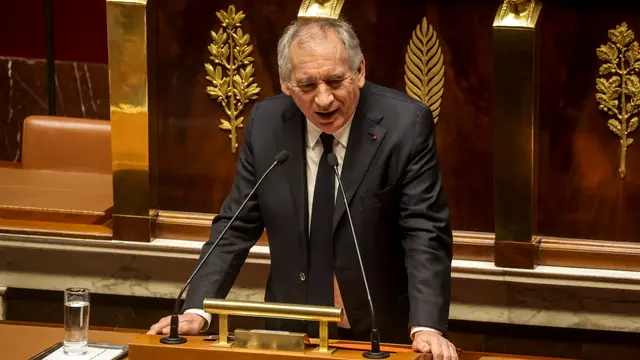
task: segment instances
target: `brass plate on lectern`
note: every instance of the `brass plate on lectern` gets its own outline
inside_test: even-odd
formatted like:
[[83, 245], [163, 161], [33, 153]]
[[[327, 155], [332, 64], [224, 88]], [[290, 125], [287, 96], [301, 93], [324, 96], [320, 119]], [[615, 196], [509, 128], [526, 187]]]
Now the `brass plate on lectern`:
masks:
[[335, 307], [263, 302], [247, 301], [238, 301], [222, 299], [206, 298], [203, 302], [203, 307], [206, 312], [219, 315], [219, 341], [212, 346], [223, 346], [228, 347], [230, 344], [228, 340], [228, 316], [232, 315], [302, 320], [319, 322], [319, 347], [312, 351], [323, 354], [331, 354], [336, 350], [329, 347], [328, 326], [329, 322], [339, 322], [344, 316], [344, 309]]
[[241, 348], [274, 350], [304, 352], [305, 347], [306, 333], [298, 333], [281, 331], [255, 330], [235, 329], [234, 334], [235, 338], [233, 346]]

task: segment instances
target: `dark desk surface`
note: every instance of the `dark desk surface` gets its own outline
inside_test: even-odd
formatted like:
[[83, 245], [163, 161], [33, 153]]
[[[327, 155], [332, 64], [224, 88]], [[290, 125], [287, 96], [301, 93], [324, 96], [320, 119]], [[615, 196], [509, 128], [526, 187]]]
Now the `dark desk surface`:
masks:
[[[62, 340], [64, 330], [59, 325], [32, 323], [16, 323], [4, 321], [0, 321], [0, 339], [4, 339], [2, 359], [27, 359], [54, 344]], [[89, 335], [89, 342], [96, 342], [125, 345], [133, 342], [145, 330], [118, 329], [108, 328], [91, 328]], [[549, 358], [531, 357], [514, 355], [467, 352], [463, 351], [460, 355], [460, 360], [544, 360], [542, 359], [553, 360]]]

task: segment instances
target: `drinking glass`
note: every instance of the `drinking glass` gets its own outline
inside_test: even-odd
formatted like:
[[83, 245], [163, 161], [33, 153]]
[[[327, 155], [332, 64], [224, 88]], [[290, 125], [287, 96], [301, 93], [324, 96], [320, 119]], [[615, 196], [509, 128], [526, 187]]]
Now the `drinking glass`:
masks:
[[64, 322], [65, 332], [63, 344], [63, 352], [68, 355], [83, 355], [87, 353], [88, 339], [88, 332], [90, 305], [90, 293], [88, 289], [75, 287], [73, 288], [67, 288], [64, 292]]

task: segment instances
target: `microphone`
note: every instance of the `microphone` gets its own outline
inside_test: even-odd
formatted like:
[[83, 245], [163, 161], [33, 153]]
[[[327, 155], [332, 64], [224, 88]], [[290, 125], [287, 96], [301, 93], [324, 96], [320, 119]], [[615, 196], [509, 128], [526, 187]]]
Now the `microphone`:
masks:
[[327, 155], [328, 164], [333, 167], [335, 176], [336, 176], [341, 194], [344, 201], [346, 211], [358, 259], [364, 282], [366, 292], [368, 299], [372, 324], [372, 328], [370, 336], [371, 344], [371, 350], [363, 353], [363, 357], [370, 359], [382, 359], [387, 358], [391, 355], [387, 352], [380, 351], [380, 333], [376, 326], [374, 309], [368, 284], [356, 236], [354, 227], [351, 216], [347, 199], [338, 171], [339, 162], [334, 152]]
[[272, 164], [263, 174], [244, 201], [213, 244], [191, 275], [180, 292], [176, 299], [173, 313], [171, 317], [170, 330], [169, 335], [160, 339], [160, 342], [164, 344], [181, 344], [187, 342], [186, 338], [179, 336], [178, 329], [179, 323], [179, 319], [178, 315], [179, 311], [179, 302], [184, 292], [193, 279], [196, 274], [206, 261], [222, 238], [245, 206], [248, 201], [271, 170], [277, 166], [284, 164], [290, 158], [290, 153], [286, 151], [282, 151], [276, 155]]

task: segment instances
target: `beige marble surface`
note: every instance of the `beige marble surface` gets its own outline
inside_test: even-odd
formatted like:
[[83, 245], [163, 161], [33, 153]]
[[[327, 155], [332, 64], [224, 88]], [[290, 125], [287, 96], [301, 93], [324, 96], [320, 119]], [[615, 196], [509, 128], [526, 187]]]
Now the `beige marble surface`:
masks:
[[634, 290], [593, 287], [583, 287], [557, 284], [551, 285], [538, 283], [504, 282], [453, 278], [451, 313], [452, 319], [531, 325], [630, 332], [640, 332], [640, 291]]
[[[534, 270], [506, 269], [495, 267], [492, 263], [454, 260], [452, 276], [453, 280], [451, 310], [451, 319], [491, 322], [633, 332], [640, 332], [640, 273], [636, 272], [553, 267], [540, 266]], [[61, 290], [69, 286], [85, 286], [97, 293], [151, 297], [174, 298], [195, 266], [201, 244], [197, 242], [159, 239], [151, 243], [141, 243], [14, 236], [0, 234], [0, 286], [54, 290]], [[258, 246], [253, 248], [228, 298], [232, 299], [262, 301], [269, 264], [268, 247]]]

